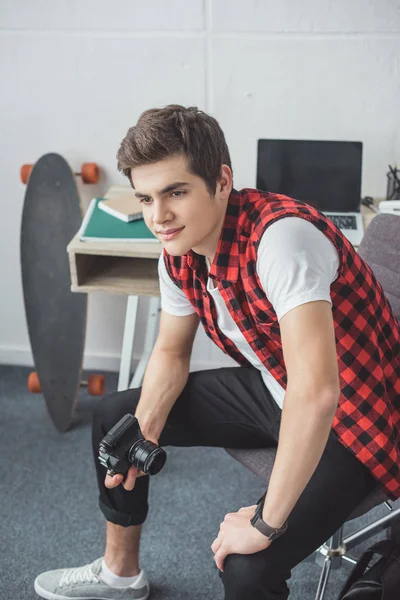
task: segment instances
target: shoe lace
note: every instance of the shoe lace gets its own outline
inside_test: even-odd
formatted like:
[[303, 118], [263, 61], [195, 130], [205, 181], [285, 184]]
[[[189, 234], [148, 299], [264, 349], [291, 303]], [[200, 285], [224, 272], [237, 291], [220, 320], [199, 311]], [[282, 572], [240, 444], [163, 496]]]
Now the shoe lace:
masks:
[[62, 576], [60, 580], [59, 586], [61, 587], [68, 586], [72, 584], [98, 582], [100, 581], [98, 574], [100, 570], [100, 564], [102, 560], [101, 558], [92, 563], [76, 568], [66, 569]]

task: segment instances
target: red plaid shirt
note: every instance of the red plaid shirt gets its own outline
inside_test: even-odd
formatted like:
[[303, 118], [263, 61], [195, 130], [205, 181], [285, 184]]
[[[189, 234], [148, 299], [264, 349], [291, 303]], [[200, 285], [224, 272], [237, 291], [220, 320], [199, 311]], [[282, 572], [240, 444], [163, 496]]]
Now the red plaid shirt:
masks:
[[[270, 224], [284, 217], [295, 216], [309, 220], [332, 241], [338, 251], [340, 263], [338, 276], [330, 287], [340, 379], [341, 394], [333, 425], [333, 429], [341, 443], [352, 451], [382, 485], [390, 498], [400, 498], [400, 327], [380, 284], [369, 267], [361, 258], [347, 239], [333, 223], [312, 206], [285, 196], [251, 189], [233, 190], [230, 196], [223, 228], [209, 276], [219, 283], [220, 292], [232, 317], [255, 353], [285, 390], [287, 377], [283, 356], [279, 324], [273, 307], [262, 288], [256, 272], [257, 248], [263, 233]], [[197, 312], [208, 336], [227, 354], [243, 366], [250, 364], [218, 327], [215, 307], [206, 287], [208, 275], [204, 257], [191, 251], [182, 256], [171, 256], [164, 249], [164, 259], [169, 276], [184, 292]]]

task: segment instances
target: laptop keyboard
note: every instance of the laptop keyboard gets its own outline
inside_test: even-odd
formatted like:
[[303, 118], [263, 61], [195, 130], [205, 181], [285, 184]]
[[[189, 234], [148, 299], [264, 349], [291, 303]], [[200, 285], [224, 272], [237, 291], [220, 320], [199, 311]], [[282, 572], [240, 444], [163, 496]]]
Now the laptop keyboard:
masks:
[[340, 229], [349, 229], [356, 230], [357, 226], [356, 217], [353, 215], [334, 215], [325, 213], [325, 216], [332, 220], [335, 225]]

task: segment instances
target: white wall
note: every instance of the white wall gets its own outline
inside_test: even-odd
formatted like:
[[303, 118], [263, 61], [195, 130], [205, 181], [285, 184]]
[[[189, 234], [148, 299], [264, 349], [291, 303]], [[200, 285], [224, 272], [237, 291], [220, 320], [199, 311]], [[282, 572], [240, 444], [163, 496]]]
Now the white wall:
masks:
[[[146, 108], [174, 103], [196, 105], [216, 116], [224, 130], [231, 150], [236, 187], [255, 187], [256, 141], [259, 137], [285, 137], [317, 139], [351, 139], [364, 141], [363, 195], [385, 195], [387, 163], [400, 163], [400, 0], [146, 0], [4, 0], [0, 1], [0, 145], [1, 214], [0, 225], [0, 363], [32, 365], [24, 312], [19, 265], [19, 232], [25, 187], [18, 181], [20, 164], [34, 161], [49, 150], [62, 153], [76, 170], [84, 160], [98, 161], [104, 174], [97, 188], [80, 188], [86, 201], [115, 183], [127, 183], [116, 170], [115, 153], [127, 130]], [[126, 297], [99, 293], [90, 295], [85, 367], [118, 370]], [[199, 331], [191, 364], [196, 368], [233, 364]], [[143, 341], [144, 309], [137, 344], [138, 355]]]

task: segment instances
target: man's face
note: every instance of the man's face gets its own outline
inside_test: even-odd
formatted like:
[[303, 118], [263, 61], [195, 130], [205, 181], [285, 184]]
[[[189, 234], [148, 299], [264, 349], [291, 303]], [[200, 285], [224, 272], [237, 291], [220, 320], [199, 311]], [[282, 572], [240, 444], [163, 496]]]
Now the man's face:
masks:
[[220, 230], [225, 216], [226, 204], [232, 186], [217, 185], [217, 191], [215, 195], [211, 196], [203, 179], [196, 175], [190, 173], [187, 169], [185, 157], [181, 155], [177, 155], [158, 162], [132, 168], [131, 176], [135, 191], [135, 195], [141, 200], [144, 219], [147, 226], [160, 241], [169, 254], [176, 256], [186, 254], [191, 248], [201, 254], [209, 255], [210, 248], [215, 252]]

